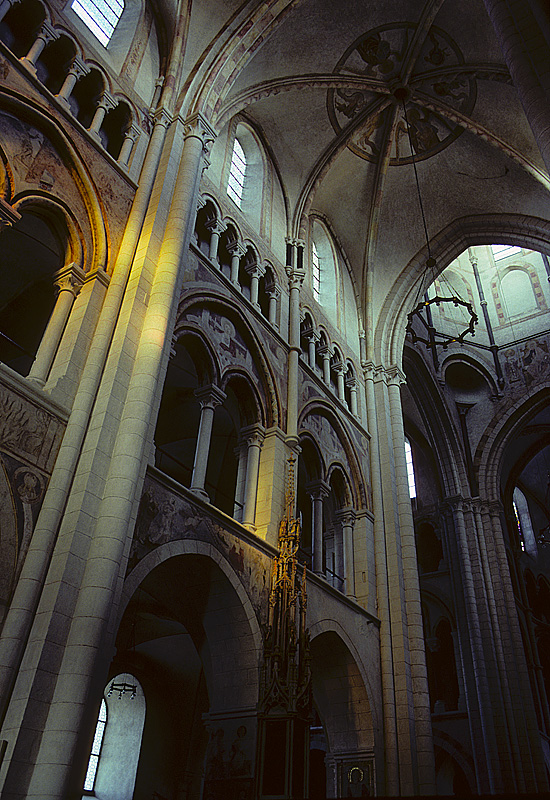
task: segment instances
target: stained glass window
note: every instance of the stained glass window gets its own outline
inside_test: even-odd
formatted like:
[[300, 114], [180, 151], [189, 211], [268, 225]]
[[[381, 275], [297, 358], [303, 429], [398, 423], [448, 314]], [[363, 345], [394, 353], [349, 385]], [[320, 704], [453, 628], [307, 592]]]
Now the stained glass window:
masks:
[[84, 785], [84, 791], [89, 792], [93, 791], [105, 729], [107, 721], [107, 708], [105, 700], [103, 698], [101, 705], [95, 732]]
[[73, 0], [71, 8], [81, 19], [100, 42], [103, 46], [107, 47], [117, 24], [121, 16], [124, 9], [124, 4], [123, 0]]
[[239, 208], [241, 208], [247, 164], [245, 154], [239, 140], [235, 138], [234, 143], [227, 189], [227, 193]]

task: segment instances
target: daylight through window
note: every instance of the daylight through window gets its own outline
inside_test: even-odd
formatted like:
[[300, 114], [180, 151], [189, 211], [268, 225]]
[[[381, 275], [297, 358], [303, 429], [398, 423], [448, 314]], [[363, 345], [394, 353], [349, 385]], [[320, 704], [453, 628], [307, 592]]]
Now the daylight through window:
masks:
[[239, 208], [241, 208], [246, 170], [246, 159], [245, 154], [239, 140], [235, 138], [230, 168], [230, 172], [227, 189], [227, 193]]
[[107, 708], [105, 700], [103, 698], [101, 705], [95, 732], [84, 785], [84, 791], [91, 792], [94, 788], [95, 781], [104, 734], [107, 721]]
[[496, 261], [503, 259], [514, 254], [521, 253], [522, 248], [516, 246], [504, 245], [491, 245], [493, 256]]
[[121, 0], [73, 0], [71, 8], [81, 19], [100, 42], [103, 46], [107, 47], [124, 9], [124, 2]]
[[312, 286], [314, 298], [318, 303], [320, 300], [320, 281], [321, 283], [320, 264], [319, 257], [315, 242], [312, 242]]
[[406, 438], [405, 443], [405, 450], [407, 470], [409, 489], [409, 494], [411, 499], [416, 498], [416, 491], [414, 469], [412, 455], [412, 451], [411, 446], [408, 440]]

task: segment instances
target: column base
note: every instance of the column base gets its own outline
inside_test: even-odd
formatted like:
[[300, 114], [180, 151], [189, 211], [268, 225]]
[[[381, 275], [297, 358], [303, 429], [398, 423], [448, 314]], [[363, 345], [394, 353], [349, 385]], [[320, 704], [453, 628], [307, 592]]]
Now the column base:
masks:
[[197, 496], [209, 503], [210, 503], [210, 499], [208, 494], [207, 494], [205, 490], [199, 488], [195, 488], [191, 487], [190, 491], [196, 495]]
[[29, 71], [34, 75], [36, 76], [37, 72], [37, 70], [36, 66], [27, 59], [25, 57], [21, 57], [23, 58], [20, 58], [20, 63]]

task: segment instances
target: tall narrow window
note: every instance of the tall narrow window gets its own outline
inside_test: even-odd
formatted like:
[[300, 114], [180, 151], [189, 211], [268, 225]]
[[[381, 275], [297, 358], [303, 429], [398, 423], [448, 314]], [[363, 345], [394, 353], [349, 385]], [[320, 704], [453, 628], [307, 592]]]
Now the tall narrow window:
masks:
[[95, 781], [107, 719], [107, 706], [105, 700], [102, 699], [91, 752], [84, 784], [84, 792], [92, 792], [94, 789]]
[[117, 24], [124, 10], [124, 4], [123, 0], [73, 0], [71, 8], [82, 20], [103, 46], [107, 47]]
[[412, 456], [412, 449], [409, 441], [405, 438], [405, 449], [407, 472], [408, 477], [409, 493], [411, 499], [416, 498], [416, 491], [414, 469], [413, 461]]
[[247, 163], [244, 151], [238, 139], [235, 138], [234, 143], [227, 189], [228, 196], [232, 199], [239, 208], [241, 208], [243, 195], [245, 178]]
[[320, 302], [321, 274], [319, 257], [315, 242], [312, 242], [312, 286], [314, 299], [318, 302]]

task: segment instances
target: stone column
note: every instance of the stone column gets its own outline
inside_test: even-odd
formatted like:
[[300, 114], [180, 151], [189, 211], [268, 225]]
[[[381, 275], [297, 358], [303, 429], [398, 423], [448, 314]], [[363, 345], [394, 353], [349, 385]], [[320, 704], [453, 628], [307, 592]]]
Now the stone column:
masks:
[[215, 407], [223, 403], [227, 395], [215, 385], [210, 385], [196, 390], [195, 394], [201, 405], [201, 412], [190, 490], [209, 501], [208, 495], [205, 490], [205, 482], [214, 416]]
[[322, 479], [311, 483], [305, 488], [312, 502], [312, 539], [313, 561], [313, 570], [316, 574], [320, 575], [324, 574], [323, 551], [323, 502], [330, 492], [330, 488]]
[[82, 269], [73, 263], [65, 267], [54, 275], [54, 285], [58, 293], [55, 305], [36, 355], [33, 365], [29, 373], [28, 378], [42, 385], [46, 382], [50, 370], [66, 324], [74, 302], [79, 293], [85, 278], [85, 274]]
[[323, 380], [326, 385], [330, 387], [330, 360], [333, 354], [331, 348], [326, 344], [319, 347], [319, 352], [322, 357], [323, 363]]
[[36, 73], [36, 64], [41, 54], [48, 43], [57, 39], [59, 36], [58, 32], [48, 23], [44, 22], [35, 41], [26, 55], [20, 59], [22, 64], [34, 74]]
[[311, 369], [315, 369], [316, 357], [316, 344], [319, 340], [320, 336], [313, 328], [310, 328], [302, 332], [308, 343], [308, 362]]
[[211, 235], [209, 249], [209, 259], [215, 263], [217, 262], [217, 257], [219, 242], [221, 234], [227, 229], [227, 225], [222, 220], [216, 219], [206, 221], [206, 228], [210, 231]]
[[247, 460], [247, 448], [246, 443], [241, 437], [238, 446], [233, 450], [238, 462], [234, 505], [233, 516], [235, 520], [242, 522], [243, 516], [245, 487]]
[[345, 368], [343, 362], [338, 362], [332, 365], [337, 377], [337, 392], [338, 398], [341, 402], [345, 404], [345, 391], [344, 376]]
[[298, 400], [298, 363], [300, 351], [300, 291], [306, 274], [300, 265], [303, 260], [303, 249], [304, 243], [300, 240], [287, 240], [288, 258], [292, 263], [286, 267], [289, 284], [289, 346], [287, 405], [287, 437], [291, 437], [291, 442], [297, 444]]
[[244, 496], [243, 525], [255, 531], [255, 518], [259, 468], [260, 453], [265, 434], [265, 430], [261, 424], [255, 424], [243, 429], [242, 433], [247, 446], [246, 476]]
[[343, 557], [344, 571], [344, 580], [345, 594], [352, 599], [356, 600], [355, 593], [355, 578], [354, 551], [353, 532], [356, 516], [354, 510], [350, 508], [340, 510], [337, 516], [342, 528]]
[[134, 144], [140, 136], [140, 129], [136, 124], [132, 124], [126, 132], [118, 159], [118, 163], [122, 166], [127, 167], [129, 160]]
[[352, 376], [346, 379], [346, 384], [350, 392], [350, 410], [353, 415], [357, 417], [358, 415], [358, 407], [357, 396], [358, 388], [356, 378]]
[[116, 104], [113, 98], [105, 91], [97, 107], [88, 131], [97, 141], [100, 141], [99, 132], [107, 111], [115, 108]]
[[260, 308], [258, 301], [260, 279], [265, 275], [265, 267], [257, 263], [252, 263], [245, 266], [246, 273], [251, 276], [251, 302], [255, 307]]
[[334, 527], [333, 539], [334, 557], [334, 570], [335, 574], [333, 586], [344, 593], [345, 585], [344, 560], [343, 547], [343, 532], [340, 526], [336, 525]]
[[89, 72], [89, 68], [77, 57], [75, 57], [63, 84], [56, 97], [65, 107], [69, 108], [69, 103], [68, 101], [78, 80]]
[[274, 283], [266, 288], [266, 293], [269, 299], [268, 316], [268, 320], [273, 326], [277, 325], [276, 321], [277, 307], [281, 292], [280, 286]]
[[416, 687], [412, 700], [414, 704], [415, 734], [414, 744], [418, 760], [418, 781], [421, 791], [433, 790], [434, 778], [433, 745], [430, 706], [427, 682], [422, 616], [412, 509], [409, 492], [405, 450], [405, 443], [400, 386], [406, 379], [397, 367], [393, 366], [387, 370], [387, 377], [390, 421], [395, 467], [395, 483], [394, 490], [398, 508], [398, 521], [401, 552], [403, 588], [407, 611], [407, 633], [410, 657], [410, 668], [412, 683]]
[[22, 0], [1, 0], [0, 5], [0, 22], [4, 18], [13, 5]]
[[[89, 720], [89, 703], [97, 684], [98, 670], [108, 658], [104, 651], [120, 590], [120, 571], [128, 552], [137, 497], [142, 486], [145, 458], [151, 435], [151, 410], [166, 367], [181, 286], [181, 278], [196, 211], [196, 200], [205, 147], [214, 137], [214, 132], [202, 115], [197, 113], [183, 123], [183, 147], [161, 245], [155, 260], [155, 268], [128, 384], [128, 389], [117, 427], [112, 431], [107, 473], [101, 477], [104, 488], [94, 521], [88, 518], [90, 544], [82, 574], [73, 594], [70, 625], [65, 645], [60, 645], [54, 688], [47, 684], [48, 708], [36, 754], [35, 764], [26, 795], [46, 800], [77, 796], [82, 777], [78, 769], [80, 733], [85, 720]], [[96, 487], [99, 476], [88, 471], [76, 475]], [[98, 425], [103, 417], [102, 408], [93, 419]], [[43, 643], [47, 651], [50, 646], [47, 641]], [[14, 774], [12, 785], [18, 780]]]
[[230, 280], [236, 287], [240, 287], [239, 280], [238, 281], [240, 260], [246, 254], [246, 249], [242, 243], [234, 242], [227, 245], [227, 249], [231, 256], [231, 265]]

